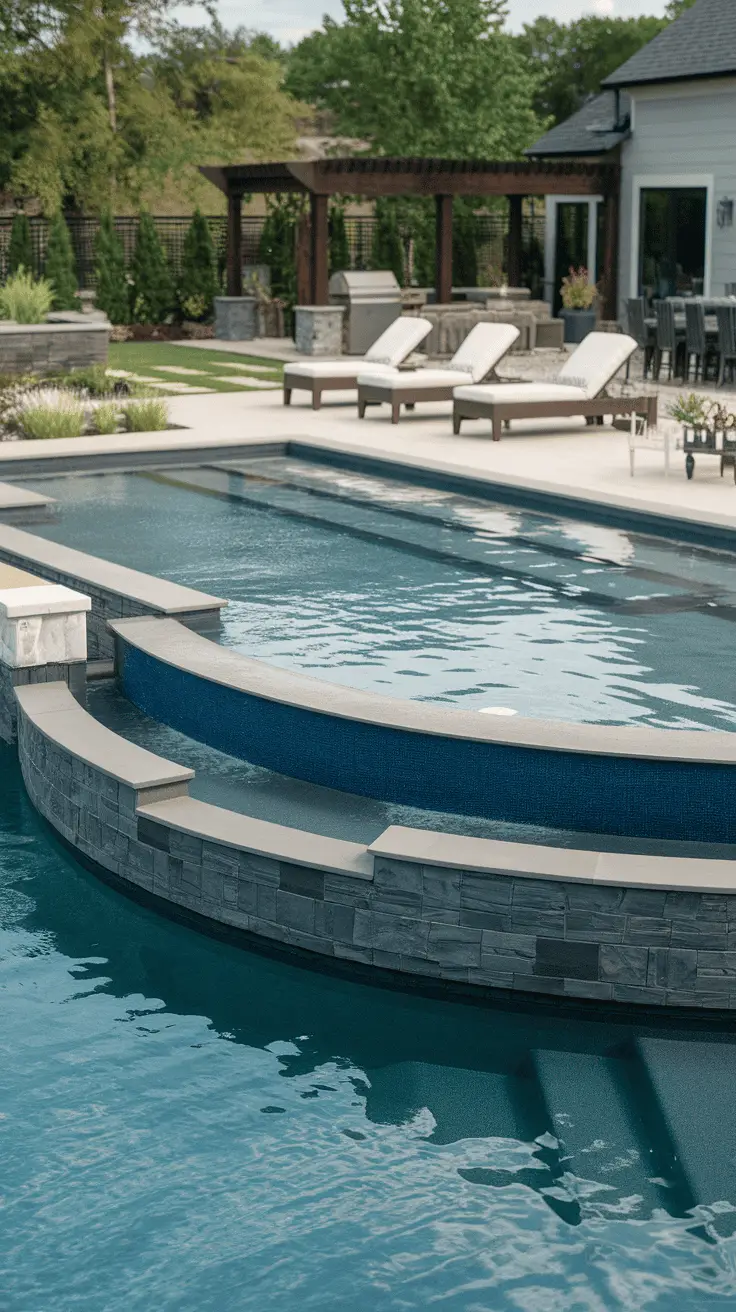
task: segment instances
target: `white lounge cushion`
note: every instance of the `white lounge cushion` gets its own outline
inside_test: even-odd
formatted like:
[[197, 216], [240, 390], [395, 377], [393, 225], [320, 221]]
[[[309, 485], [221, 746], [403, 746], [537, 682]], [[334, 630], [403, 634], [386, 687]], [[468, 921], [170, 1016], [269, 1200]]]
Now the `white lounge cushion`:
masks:
[[415, 316], [400, 316], [378, 337], [365, 354], [364, 359], [372, 364], [376, 363], [397, 366], [410, 355], [427, 336], [433, 327], [430, 321], [424, 318]]
[[557, 377], [559, 384], [571, 383], [582, 385], [589, 400], [597, 397], [636, 350], [636, 341], [626, 334], [593, 332], [587, 335], [571, 355]]
[[448, 370], [468, 371], [473, 382], [478, 383], [495, 367], [519, 337], [519, 329], [511, 324], [499, 323], [478, 323], [471, 330], [448, 364]]
[[[293, 379], [316, 380], [322, 378], [344, 376], [346, 387], [355, 386], [359, 372], [365, 368], [364, 357], [355, 357], [330, 360], [318, 360], [289, 364], [285, 367], [284, 376], [286, 384]], [[398, 371], [391, 365], [372, 364], [371, 368], [381, 376], [394, 374]]]
[[578, 387], [552, 383], [523, 382], [504, 384], [485, 384], [459, 387], [454, 390], [454, 399], [489, 403], [515, 403], [573, 400], [579, 401], [588, 399], [587, 393]]
[[448, 367], [398, 371], [390, 375], [376, 373], [373, 369], [358, 374], [358, 386], [368, 385], [381, 387], [387, 396], [420, 389], [425, 389], [431, 395], [432, 391], [469, 383], [470, 375], [467, 371], [452, 369]]

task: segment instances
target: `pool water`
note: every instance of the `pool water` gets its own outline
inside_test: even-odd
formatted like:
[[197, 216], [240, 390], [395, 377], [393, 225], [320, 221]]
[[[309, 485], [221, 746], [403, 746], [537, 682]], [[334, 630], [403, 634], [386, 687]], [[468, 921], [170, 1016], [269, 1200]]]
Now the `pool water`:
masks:
[[653, 538], [287, 458], [273, 458], [159, 475], [78, 476], [26, 482], [58, 499], [61, 517], [32, 530], [83, 550], [229, 598], [221, 641], [250, 655], [325, 679], [402, 697], [483, 710], [491, 707], [535, 717], [599, 723], [730, 729], [736, 726], [736, 710], [730, 655], [736, 608], [733, 555]]
[[658, 1029], [619, 1018], [609, 1023], [531, 1005], [528, 1011], [470, 1007], [362, 986], [212, 941], [128, 900], [81, 868], [53, 839], [25, 798], [14, 753], [0, 746], [0, 967], [2, 978], [0, 1305], [9, 1312], [129, 1312], [252, 1309], [256, 1312], [410, 1312], [435, 1306], [454, 1312], [592, 1312], [723, 1308], [736, 1303], [736, 1041], [731, 1031]]

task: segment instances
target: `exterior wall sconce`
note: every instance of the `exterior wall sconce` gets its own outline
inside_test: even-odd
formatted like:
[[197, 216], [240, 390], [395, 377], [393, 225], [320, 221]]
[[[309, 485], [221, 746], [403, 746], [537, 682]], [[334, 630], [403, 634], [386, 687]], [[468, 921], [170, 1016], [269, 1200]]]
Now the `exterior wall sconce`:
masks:
[[734, 200], [730, 198], [723, 198], [718, 202], [716, 211], [717, 223], [720, 228], [730, 227], [733, 225], [734, 213]]

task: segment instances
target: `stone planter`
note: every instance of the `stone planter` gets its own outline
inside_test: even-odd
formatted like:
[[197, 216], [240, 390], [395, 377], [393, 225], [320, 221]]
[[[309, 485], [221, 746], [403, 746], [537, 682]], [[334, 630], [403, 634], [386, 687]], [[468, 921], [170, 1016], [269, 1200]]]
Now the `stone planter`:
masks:
[[251, 340], [258, 336], [258, 299], [252, 296], [234, 297], [215, 297], [215, 335], [217, 339], [238, 341]]
[[110, 325], [107, 321], [93, 320], [89, 322], [49, 322], [41, 324], [19, 324], [9, 321], [0, 322], [0, 373], [20, 373], [49, 374], [107, 363]]
[[586, 336], [596, 328], [596, 310], [560, 309], [559, 316], [564, 322], [564, 342], [571, 344], [580, 344]]
[[309, 355], [336, 357], [342, 356], [343, 336], [343, 318], [346, 308], [342, 306], [326, 305], [328, 306], [295, 306], [295, 343], [297, 351]]

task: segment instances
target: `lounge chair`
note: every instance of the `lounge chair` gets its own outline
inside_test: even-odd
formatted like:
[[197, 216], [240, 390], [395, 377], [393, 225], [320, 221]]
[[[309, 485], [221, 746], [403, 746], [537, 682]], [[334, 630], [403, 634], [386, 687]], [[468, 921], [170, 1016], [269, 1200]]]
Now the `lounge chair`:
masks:
[[385, 402], [391, 405], [391, 423], [398, 423], [401, 404], [411, 408], [419, 401], [433, 401], [452, 400], [455, 387], [467, 383], [478, 383], [492, 371], [520, 335], [518, 328], [510, 324], [482, 322], [475, 325], [447, 365], [380, 375], [367, 369], [358, 374], [358, 415], [363, 419], [367, 404]]
[[378, 337], [364, 356], [310, 361], [288, 364], [284, 371], [284, 405], [290, 405], [292, 390], [306, 390], [312, 394], [312, 409], [320, 409], [322, 392], [332, 390], [348, 390], [356, 387], [358, 375], [368, 367], [373, 372], [390, 376], [396, 373], [399, 366], [431, 332], [432, 324], [424, 318], [411, 316], [400, 316]]
[[458, 435], [463, 419], [487, 418], [491, 419], [493, 440], [500, 440], [503, 425], [509, 426], [511, 419], [584, 416], [589, 423], [602, 422], [604, 415], [645, 414], [649, 427], [655, 427], [657, 420], [657, 395], [607, 397], [605, 389], [636, 349], [637, 344], [632, 337], [622, 334], [593, 332], [588, 335], [572, 354], [554, 381], [466, 386], [455, 388], [453, 403], [453, 432]]

